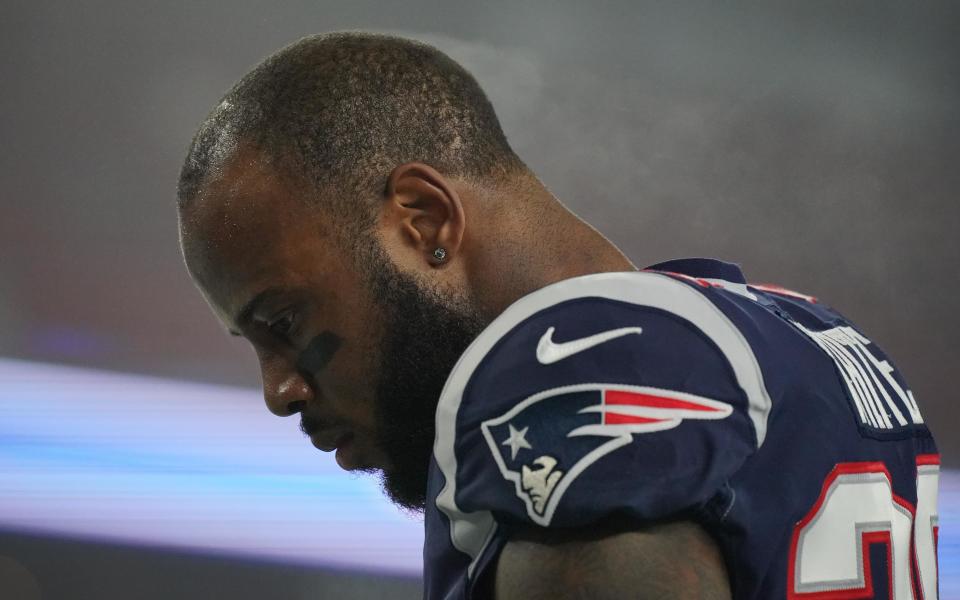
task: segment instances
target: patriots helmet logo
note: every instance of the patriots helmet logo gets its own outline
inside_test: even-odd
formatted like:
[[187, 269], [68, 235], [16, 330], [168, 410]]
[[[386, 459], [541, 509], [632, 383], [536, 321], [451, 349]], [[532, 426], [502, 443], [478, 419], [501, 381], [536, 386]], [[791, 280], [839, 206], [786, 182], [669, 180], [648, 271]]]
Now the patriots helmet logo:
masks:
[[525, 503], [528, 515], [536, 524], [549, 525], [562, 496], [576, 478], [593, 463], [614, 450], [630, 443], [634, 436], [676, 428], [684, 419], [713, 420], [727, 418], [734, 411], [730, 404], [688, 393], [651, 387], [616, 384], [588, 383], [553, 388], [527, 397], [501, 416], [482, 422], [481, 430], [503, 477], [514, 484], [517, 496]]

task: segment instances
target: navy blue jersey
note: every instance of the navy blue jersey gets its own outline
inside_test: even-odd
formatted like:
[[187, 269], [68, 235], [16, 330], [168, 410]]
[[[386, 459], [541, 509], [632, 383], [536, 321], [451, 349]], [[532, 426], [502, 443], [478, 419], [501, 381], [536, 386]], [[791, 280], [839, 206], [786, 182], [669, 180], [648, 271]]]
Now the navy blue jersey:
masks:
[[936, 448], [908, 386], [882, 351], [844, 317], [810, 297], [769, 286], [747, 285], [737, 266], [704, 258], [662, 263], [643, 272], [594, 274], [558, 282], [519, 299], [489, 325], [465, 352], [450, 375], [438, 406], [426, 512], [425, 597], [450, 600], [482, 597], [481, 583], [514, 530], [533, 527], [580, 528], [609, 518], [622, 520], [625, 528], [672, 518], [693, 519], [710, 533], [723, 552], [735, 599], [936, 598], [937, 481], [939, 464]]

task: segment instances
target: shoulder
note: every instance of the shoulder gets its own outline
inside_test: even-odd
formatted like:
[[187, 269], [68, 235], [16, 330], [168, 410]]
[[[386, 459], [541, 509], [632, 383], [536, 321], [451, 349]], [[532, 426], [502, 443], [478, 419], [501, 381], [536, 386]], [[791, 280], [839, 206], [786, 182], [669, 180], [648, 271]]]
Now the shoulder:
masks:
[[[576, 526], [624, 509], [642, 522], [707, 500], [763, 441], [770, 404], [758, 363], [745, 336], [699, 287], [657, 272], [595, 274], [562, 281], [521, 298], [493, 321], [465, 352], [450, 375], [438, 405], [434, 454], [443, 482], [434, 504], [448, 518], [453, 546], [476, 558], [487, 545], [496, 522], [518, 521], [546, 526]], [[604, 502], [595, 502], [595, 494], [611, 491]]]
[[734, 405], [742, 398], [754, 431], [757, 446], [763, 443], [770, 404], [760, 365], [747, 337], [702, 288], [671, 276], [654, 272], [600, 273], [564, 280], [531, 293], [514, 303], [487, 327], [461, 357], [449, 377], [437, 408], [438, 458], [453, 447], [458, 429], [474, 426], [536, 394], [586, 384], [618, 382], [690, 394], [708, 392], [707, 397], [727, 394]]
[[[488, 383], [480, 377], [486, 372], [497, 371], [512, 361], [515, 365], [548, 366], [563, 361], [601, 344], [631, 334], [643, 334], [644, 346], [666, 352], [678, 350], [685, 351], [703, 341], [715, 347], [728, 362], [736, 378], [746, 384], [749, 393], [762, 391], [755, 385], [759, 369], [748, 340], [718, 306], [709, 291], [674, 276], [653, 272], [604, 273], [565, 280], [536, 291], [518, 300], [488, 326], [467, 350], [450, 376], [443, 400], [447, 403], [454, 402], [457, 392], [469, 392], [469, 387]], [[665, 323], [675, 324], [668, 332], [658, 329]]]

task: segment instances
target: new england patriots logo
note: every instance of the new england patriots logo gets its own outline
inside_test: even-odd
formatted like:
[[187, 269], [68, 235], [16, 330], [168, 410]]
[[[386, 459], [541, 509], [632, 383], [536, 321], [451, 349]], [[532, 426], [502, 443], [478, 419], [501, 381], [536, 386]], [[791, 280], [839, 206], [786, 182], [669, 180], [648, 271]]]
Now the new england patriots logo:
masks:
[[481, 426], [482, 432], [504, 478], [514, 483], [517, 496], [526, 504], [527, 513], [535, 523], [548, 526], [562, 496], [574, 480], [589, 466], [614, 450], [630, 443], [633, 435], [662, 431], [677, 427], [684, 419], [711, 420], [727, 418], [733, 410], [730, 404], [687, 393], [657, 388], [616, 384], [589, 383], [554, 388], [529, 396], [503, 415], [483, 422]]

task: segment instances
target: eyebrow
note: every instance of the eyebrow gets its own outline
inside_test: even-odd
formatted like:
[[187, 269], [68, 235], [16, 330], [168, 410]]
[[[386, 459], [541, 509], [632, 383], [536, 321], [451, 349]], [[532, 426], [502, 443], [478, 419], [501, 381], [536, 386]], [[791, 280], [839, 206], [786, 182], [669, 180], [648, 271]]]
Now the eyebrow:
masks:
[[[252, 315], [259, 306], [268, 299], [273, 296], [278, 295], [283, 291], [275, 287], [270, 287], [259, 292], [240, 309], [233, 321], [237, 327], [241, 327], [250, 319]], [[229, 328], [228, 333], [233, 336], [242, 336], [242, 333], [233, 328]]]

